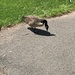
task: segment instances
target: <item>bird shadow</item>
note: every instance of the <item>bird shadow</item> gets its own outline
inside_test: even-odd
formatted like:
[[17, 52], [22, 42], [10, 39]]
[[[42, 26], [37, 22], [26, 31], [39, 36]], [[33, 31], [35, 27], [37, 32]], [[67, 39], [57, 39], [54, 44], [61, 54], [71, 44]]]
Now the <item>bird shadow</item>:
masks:
[[29, 30], [38, 35], [45, 36], [55, 36], [55, 34], [51, 34], [50, 32], [40, 29], [35, 29], [35, 30], [32, 28], [28, 27]]

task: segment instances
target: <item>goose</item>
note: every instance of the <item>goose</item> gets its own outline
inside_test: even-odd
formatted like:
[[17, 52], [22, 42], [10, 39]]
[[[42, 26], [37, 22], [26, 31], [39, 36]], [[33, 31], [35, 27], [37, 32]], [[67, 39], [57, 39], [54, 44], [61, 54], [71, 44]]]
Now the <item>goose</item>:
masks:
[[36, 27], [40, 27], [44, 25], [45, 25], [46, 30], [48, 31], [49, 25], [48, 27], [47, 20], [39, 18], [40, 17], [34, 16], [23, 16], [22, 18], [24, 22], [30, 26], [30, 27], [35, 29]]

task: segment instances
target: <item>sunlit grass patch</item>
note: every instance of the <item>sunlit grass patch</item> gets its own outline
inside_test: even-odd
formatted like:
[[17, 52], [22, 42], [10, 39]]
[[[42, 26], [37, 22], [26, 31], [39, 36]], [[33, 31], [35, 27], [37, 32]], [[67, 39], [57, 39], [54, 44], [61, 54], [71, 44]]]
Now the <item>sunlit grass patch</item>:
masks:
[[36, 15], [42, 17], [50, 17], [62, 14], [67, 12], [71, 12], [70, 11], [75, 9], [75, 0], [72, 0], [72, 3], [69, 3], [69, 0], [40, 0], [42, 1], [38, 0], [0, 0], [0, 28], [1, 26], [5, 26], [12, 25], [18, 23], [22, 20], [22, 16], [25, 15]]

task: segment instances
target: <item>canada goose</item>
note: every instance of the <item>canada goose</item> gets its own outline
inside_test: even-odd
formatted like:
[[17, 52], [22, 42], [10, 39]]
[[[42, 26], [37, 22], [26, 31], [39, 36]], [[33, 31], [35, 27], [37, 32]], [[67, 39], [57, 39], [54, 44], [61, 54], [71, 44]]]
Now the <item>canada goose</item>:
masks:
[[39, 18], [40, 17], [34, 16], [23, 16], [22, 19], [23, 17], [23, 21], [33, 28], [40, 27], [44, 25], [45, 25], [46, 30], [48, 31], [49, 25], [48, 27], [47, 20]]

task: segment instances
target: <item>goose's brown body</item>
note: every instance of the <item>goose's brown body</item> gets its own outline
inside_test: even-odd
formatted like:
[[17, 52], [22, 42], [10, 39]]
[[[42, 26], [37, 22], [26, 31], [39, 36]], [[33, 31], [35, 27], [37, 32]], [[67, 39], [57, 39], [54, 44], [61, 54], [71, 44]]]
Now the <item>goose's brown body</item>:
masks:
[[42, 19], [36, 16], [24, 16], [24, 22], [28, 24], [29, 26], [34, 27], [39, 27], [43, 26], [43, 23], [40, 22], [44, 19]]
[[48, 31], [49, 25], [48, 27], [47, 20], [39, 18], [40, 17], [34, 16], [23, 16], [23, 21], [33, 28], [40, 27], [44, 25], [45, 25], [46, 30]]

